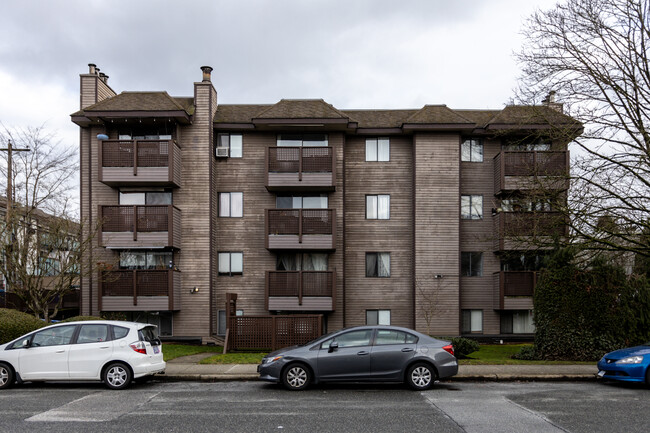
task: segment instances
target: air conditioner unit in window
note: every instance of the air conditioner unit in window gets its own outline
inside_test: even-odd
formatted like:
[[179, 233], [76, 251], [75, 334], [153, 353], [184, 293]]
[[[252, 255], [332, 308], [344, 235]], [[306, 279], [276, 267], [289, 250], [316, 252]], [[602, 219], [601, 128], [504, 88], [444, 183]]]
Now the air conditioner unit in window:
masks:
[[227, 147], [216, 147], [216, 157], [219, 158], [227, 158], [229, 155], [229, 148]]

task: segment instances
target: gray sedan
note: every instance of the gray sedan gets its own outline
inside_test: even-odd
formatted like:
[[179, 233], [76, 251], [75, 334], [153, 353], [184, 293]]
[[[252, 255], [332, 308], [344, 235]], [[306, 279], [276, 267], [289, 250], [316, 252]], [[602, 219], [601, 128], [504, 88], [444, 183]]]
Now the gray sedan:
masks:
[[450, 377], [458, 373], [458, 363], [453, 354], [453, 347], [449, 342], [436, 339], [409, 329], [390, 326], [363, 326], [345, 329], [323, 336], [305, 345], [286, 348], [271, 353], [264, 357], [258, 368], [261, 380], [282, 383], [288, 390], [301, 390], [312, 384], [331, 381], [342, 382], [346, 381], [405, 382], [414, 390], [425, 390], [431, 387], [435, 380]]

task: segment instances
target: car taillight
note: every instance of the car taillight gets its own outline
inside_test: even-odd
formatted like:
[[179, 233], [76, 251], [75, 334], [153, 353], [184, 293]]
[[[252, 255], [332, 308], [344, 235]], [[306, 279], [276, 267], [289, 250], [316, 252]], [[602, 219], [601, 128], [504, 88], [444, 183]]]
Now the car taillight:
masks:
[[131, 343], [129, 346], [136, 352], [143, 354], [147, 354], [146, 347], [145, 343], [141, 341], [136, 341], [138, 342]]
[[454, 350], [453, 345], [447, 345], [442, 347], [443, 349], [452, 355], [454, 355]]

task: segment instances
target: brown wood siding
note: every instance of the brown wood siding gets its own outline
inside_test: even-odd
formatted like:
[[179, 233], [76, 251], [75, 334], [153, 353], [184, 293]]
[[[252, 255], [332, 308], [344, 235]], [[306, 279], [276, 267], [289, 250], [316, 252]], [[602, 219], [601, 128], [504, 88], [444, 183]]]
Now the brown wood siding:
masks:
[[[456, 134], [433, 134], [423, 133], [415, 135], [415, 249], [416, 253], [415, 266], [416, 281], [435, 301], [434, 315], [430, 331], [436, 335], [459, 335], [459, 286], [460, 256], [459, 252], [460, 214], [460, 137]], [[416, 324], [417, 329], [427, 331], [427, 325], [423, 314], [418, 312]], [[416, 307], [425, 305], [424, 296], [416, 291]], [[433, 275], [443, 275], [440, 279], [433, 280]]]
[[173, 161], [172, 170], [172, 180], [175, 185], [182, 187], [182, 152], [180, 146], [173, 146], [173, 152], [172, 163]]
[[[391, 310], [391, 325], [412, 327], [413, 310], [413, 255], [412, 244], [413, 240], [412, 165], [412, 143], [410, 137], [398, 136], [390, 137], [390, 162], [365, 162], [365, 137], [347, 136], [345, 150], [346, 190], [345, 203], [346, 273], [345, 277], [346, 291], [346, 326], [365, 325], [367, 309]], [[366, 252], [389, 252], [391, 256], [391, 274], [389, 278], [376, 278], [366, 277]], [[366, 194], [390, 194], [390, 220], [366, 220]]]
[[169, 310], [169, 298], [166, 296], [144, 297], [138, 297], [137, 305], [133, 305], [133, 297], [125, 296], [104, 296], [102, 299], [102, 311], [164, 311]]
[[80, 80], [80, 108], [84, 108], [94, 104], [97, 102], [96, 97], [96, 83], [97, 79], [95, 76], [87, 75], [81, 75]]
[[500, 151], [500, 140], [484, 140], [484, 149], [483, 162], [461, 162], [461, 195], [483, 195], [483, 220], [460, 220], [460, 252], [483, 252], [483, 267], [482, 276], [468, 277], [461, 276], [460, 283], [460, 309], [483, 310], [483, 334], [500, 334], [500, 315], [494, 311], [498, 307], [493, 298], [493, 273], [500, 270], [500, 261], [493, 251], [493, 242], [494, 238], [492, 208], [496, 208], [498, 204], [494, 196], [497, 165], [494, 161], [496, 156]]
[[296, 297], [270, 297], [268, 302], [269, 304], [269, 310], [296, 311], [332, 311], [332, 298], [328, 297], [315, 297], [303, 298], [302, 305], [299, 305], [298, 298]]

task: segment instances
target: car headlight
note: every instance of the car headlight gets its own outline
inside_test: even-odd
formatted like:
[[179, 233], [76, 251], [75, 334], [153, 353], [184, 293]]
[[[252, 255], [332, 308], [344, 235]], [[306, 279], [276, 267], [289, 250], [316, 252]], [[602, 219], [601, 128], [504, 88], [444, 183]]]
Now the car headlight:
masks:
[[624, 358], [622, 359], [617, 361], [618, 364], [638, 364], [642, 362], [643, 360], [643, 356], [633, 356], [631, 357]]
[[264, 363], [267, 364], [280, 360], [284, 356], [276, 356], [272, 358], [265, 358]]

